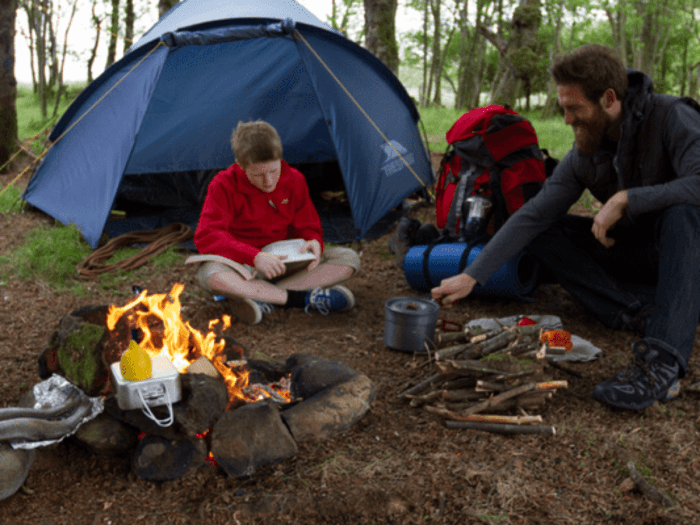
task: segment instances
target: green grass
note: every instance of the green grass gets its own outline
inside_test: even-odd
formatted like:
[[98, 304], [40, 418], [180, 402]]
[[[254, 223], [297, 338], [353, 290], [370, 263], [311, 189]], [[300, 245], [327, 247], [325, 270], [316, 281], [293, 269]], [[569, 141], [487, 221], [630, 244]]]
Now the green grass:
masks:
[[91, 253], [90, 247], [81, 240], [81, 235], [77, 227], [56, 226], [52, 228], [41, 227], [31, 231], [27, 234], [25, 241], [14, 253], [0, 257], [1, 270], [3, 278], [12, 275], [16, 278], [24, 280], [42, 280], [58, 293], [75, 287], [70, 282], [76, 271], [76, 265]]
[[23, 191], [14, 186], [9, 186], [0, 196], [0, 213], [15, 213], [19, 211], [23, 208], [24, 202], [19, 198], [22, 192]]
[[[66, 226], [58, 224], [53, 227], [40, 227], [28, 233], [23, 244], [10, 255], [0, 255], [0, 279], [14, 278], [27, 281], [40, 280], [56, 293], [70, 292], [83, 297], [90, 293], [88, 287], [93, 286], [115, 293], [128, 295], [131, 286], [124, 286], [156, 269], [168, 267], [182, 261], [183, 256], [173, 247], [150, 259], [147, 265], [130, 271], [121, 270], [100, 275], [95, 281], [81, 281], [76, 279], [76, 266], [92, 253], [91, 247], [84, 242], [78, 228], [74, 225]], [[107, 262], [113, 264], [120, 262], [135, 254], [139, 249], [126, 247], [117, 251]]]
[[[33, 92], [31, 86], [22, 86], [18, 88], [16, 104], [18, 120], [18, 137], [22, 141], [35, 136], [45, 130], [49, 130], [59, 119], [71, 103], [84, 87], [85, 83], [67, 84], [65, 95], [61, 97], [56, 117], [53, 116], [55, 97], [52, 93], [47, 96], [47, 118], [42, 117], [41, 113], [39, 96]], [[42, 135], [31, 143], [35, 154], [41, 153], [46, 136]]]
[[[538, 137], [539, 146], [548, 150], [551, 156], [561, 160], [572, 147], [574, 140], [574, 136], [572, 128], [564, 124], [563, 118], [558, 116], [542, 120], [539, 116], [540, 110], [533, 110], [529, 112], [519, 112], [530, 121]], [[445, 134], [459, 117], [463, 115], [465, 111], [448, 108], [425, 107], [420, 109], [421, 119], [427, 135], [430, 149], [434, 151], [445, 151], [447, 145]]]

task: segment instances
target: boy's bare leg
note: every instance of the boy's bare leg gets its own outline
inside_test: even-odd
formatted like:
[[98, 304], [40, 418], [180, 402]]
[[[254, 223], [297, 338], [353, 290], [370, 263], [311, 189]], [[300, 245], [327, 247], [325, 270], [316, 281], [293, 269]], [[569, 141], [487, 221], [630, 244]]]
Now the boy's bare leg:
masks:
[[311, 290], [318, 287], [327, 288], [347, 280], [353, 275], [354, 269], [348, 266], [325, 263], [322, 263], [310, 272], [305, 269], [298, 272], [277, 282], [276, 286], [285, 290]]
[[212, 292], [234, 298], [246, 298], [269, 304], [284, 305], [287, 300], [287, 294], [286, 290], [278, 286], [262, 280], [246, 280], [233, 270], [229, 272], [219, 272], [214, 274], [209, 277], [209, 286]]

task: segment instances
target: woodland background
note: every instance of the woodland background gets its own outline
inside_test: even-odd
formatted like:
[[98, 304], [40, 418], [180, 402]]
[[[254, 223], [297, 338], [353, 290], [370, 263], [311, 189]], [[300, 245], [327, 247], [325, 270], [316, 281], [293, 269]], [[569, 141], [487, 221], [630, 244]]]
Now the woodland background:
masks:
[[[632, 1], [596, 0], [335, 0], [327, 0], [332, 6], [326, 22], [381, 58], [402, 80], [409, 79], [418, 107], [447, 105], [463, 111], [492, 101], [528, 110], [535, 105], [545, 118], [556, 112], [556, 98], [546, 70], [555, 55], [593, 41], [617, 48], [627, 66], [646, 72], [653, 80], [657, 91], [700, 99], [700, 0], [638, 0]], [[17, 102], [18, 90], [14, 73], [15, 45], [29, 47], [32, 77], [31, 91], [40, 105], [42, 118], [50, 125], [58, 116], [61, 98], [72, 97], [85, 85], [67, 86], [64, 82], [65, 58], [73, 56], [85, 62], [85, 78], [89, 83], [105, 68], [120, 58], [147, 28], [138, 22], [148, 15], [162, 16], [177, 0], [0, 0], [0, 167], [18, 149]], [[78, 51], [72, 35], [90, 30], [92, 47]], [[396, 27], [398, 9], [420, 22], [413, 28]], [[74, 26], [76, 11], [90, 10], [90, 28]], [[108, 42], [106, 62], [96, 63], [99, 42]]]

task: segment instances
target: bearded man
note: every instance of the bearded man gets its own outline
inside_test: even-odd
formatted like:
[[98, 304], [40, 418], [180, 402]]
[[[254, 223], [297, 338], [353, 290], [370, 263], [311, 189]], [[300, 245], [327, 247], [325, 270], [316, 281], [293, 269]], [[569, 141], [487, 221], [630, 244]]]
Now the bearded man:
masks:
[[[560, 284], [597, 319], [610, 328], [634, 331], [641, 339], [632, 345], [632, 360], [619, 374], [595, 387], [592, 398], [618, 408], [640, 410], [659, 400], [668, 401], [678, 396], [681, 379], [686, 373], [700, 315], [700, 106], [691, 99], [653, 93], [652, 81], [642, 72], [626, 69], [613, 49], [592, 43], [556, 59], [550, 71], [557, 86], [559, 104], [575, 134], [575, 146], [564, 158], [538, 194], [512, 216], [464, 272], [444, 280], [431, 292], [434, 299], [447, 306], [470, 294], [476, 283], [484, 284], [492, 274], [524, 247], [541, 263], [541, 272]], [[566, 214], [586, 188], [604, 204], [593, 219]]]

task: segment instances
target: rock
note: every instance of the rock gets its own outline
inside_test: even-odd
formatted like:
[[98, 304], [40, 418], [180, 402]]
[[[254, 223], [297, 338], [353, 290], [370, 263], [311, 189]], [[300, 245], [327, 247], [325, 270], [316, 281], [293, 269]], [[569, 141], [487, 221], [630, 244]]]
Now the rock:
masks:
[[198, 358], [187, 367], [187, 374], [202, 374], [207, 375], [213, 378], [221, 378], [221, 374], [219, 372], [209, 359], [205, 355]]
[[0, 500], [6, 499], [13, 495], [23, 484], [27, 477], [35, 458], [35, 449], [26, 450], [22, 449], [13, 450], [10, 446], [4, 443], [0, 443]]
[[238, 478], [252, 475], [256, 469], [266, 465], [276, 463], [292, 457], [297, 453], [297, 445], [282, 420], [274, 402], [265, 400], [225, 412], [213, 427], [211, 434], [211, 450], [215, 459], [229, 476]]
[[[180, 375], [182, 399], [173, 405], [174, 423], [167, 427], [160, 427], [143, 413], [141, 409], [129, 410], [123, 410], [119, 408], [116, 398], [112, 397], [105, 398], [105, 412], [120, 421], [152, 435], [158, 435], [167, 439], [176, 439], [183, 433], [193, 437], [210, 429], [225, 410], [228, 404], [228, 393], [225, 383], [220, 379], [216, 379], [203, 374], [188, 374]], [[166, 406], [158, 406], [150, 408], [155, 416], [161, 420], [168, 418], [168, 411]]]
[[120, 421], [103, 411], [93, 419], [81, 425], [76, 432], [74, 436], [78, 441], [85, 445], [88, 449], [97, 454], [108, 455], [121, 453], [133, 448], [137, 444], [139, 431], [135, 428]]
[[224, 412], [228, 404], [228, 390], [222, 379], [202, 374], [192, 374], [188, 373], [181, 376], [182, 399], [173, 406], [175, 421], [187, 435], [193, 436], [212, 428], [215, 422]]
[[146, 434], [139, 442], [133, 457], [132, 468], [139, 478], [150, 481], [171, 481], [197, 469], [205, 464], [207, 453], [206, 445], [203, 440], [186, 436], [179, 439], [166, 439], [161, 436]]
[[282, 416], [297, 443], [305, 441], [318, 441], [330, 438], [346, 430], [363, 416], [369, 409], [371, 403], [376, 395], [376, 387], [366, 375], [359, 374], [342, 383], [323, 390], [312, 397], [283, 411]]
[[[136, 428], [140, 431], [160, 436], [167, 439], [177, 439], [181, 438], [183, 433], [176, 429], [175, 425], [165, 427], [161, 427], [145, 415], [140, 409], [130, 410], [123, 410], [119, 408], [116, 400], [113, 396], [105, 398], [104, 407], [104, 412], [110, 415], [119, 421]], [[166, 406], [158, 406], [151, 409], [155, 416], [160, 419], [164, 419], [168, 417], [168, 411]]]
[[359, 374], [347, 364], [318, 357], [304, 354], [294, 354], [288, 358], [285, 367], [287, 373], [291, 375], [291, 394], [295, 398], [307, 399], [330, 387], [345, 382]]

